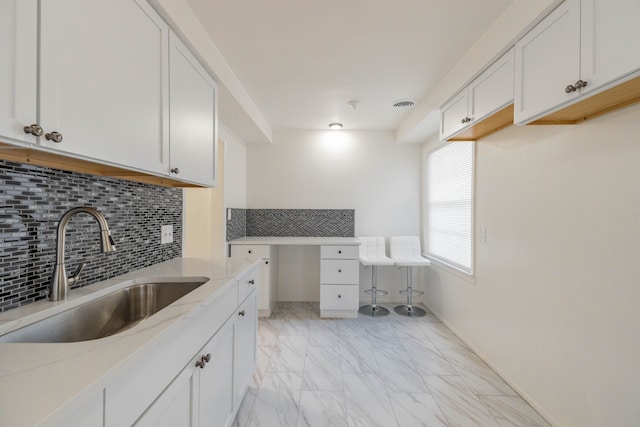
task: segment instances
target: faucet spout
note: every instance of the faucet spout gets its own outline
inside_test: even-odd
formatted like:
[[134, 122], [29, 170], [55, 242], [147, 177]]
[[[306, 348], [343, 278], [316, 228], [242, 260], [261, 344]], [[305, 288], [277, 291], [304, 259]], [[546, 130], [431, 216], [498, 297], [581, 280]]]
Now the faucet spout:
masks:
[[100, 227], [101, 246], [104, 253], [112, 252], [116, 250], [115, 242], [113, 241], [106, 218], [98, 211], [94, 208], [86, 206], [74, 208], [66, 212], [61, 218], [57, 227], [56, 242], [56, 261], [50, 287], [49, 300], [53, 301], [66, 300], [69, 289], [70, 282], [75, 282], [83, 266], [74, 274], [71, 278], [67, 276], [64, 262], [65, 256], [66, 227], [71, 218], [79, 213], [86, 213], [92, 216], [98, 223]]

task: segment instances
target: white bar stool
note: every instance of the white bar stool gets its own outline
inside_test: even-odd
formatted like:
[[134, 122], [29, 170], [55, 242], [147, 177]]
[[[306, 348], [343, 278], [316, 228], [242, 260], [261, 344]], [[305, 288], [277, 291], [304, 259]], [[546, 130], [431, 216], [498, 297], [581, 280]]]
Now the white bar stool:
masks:
[[406, 315], [412, 317], [420, 317], [425, 316], [426, 311], [412, 304], [412, 297], [422, 295], [424, 292], [412, 290], [412, 267], [417, 266], [427, 266], [432, 263], [421, 255], [420, 241], [418, 237], [414, 236], [396, 236], [390, 238], [390, 254], [397, 267], [406, 267], [406, 276], [407, 286], [406, 290], [399, 291], [402, 294], [407, 293], [407, 303], [402, 305], [397, 306], [393, 309], [397, 314]]
[[378, 306], [376, 300], [378, 295], [386, 295], [387, 291], [377, 289], [377, 266], [389, 266], [394, 265], [394, 261], [390, 258], [386, 256], [385, 247], [385, 241], [383, 237], [359, 237], [360, 244], [359, 249], [359, 260], [362, 265], [371, 267], [371, 289], [363, 291], [371, 295], [372, 299], [371, 304], [359, 307], [359, 313], [371, 316], [384, 316], [389, 314], [389, 310], [384, 307]]

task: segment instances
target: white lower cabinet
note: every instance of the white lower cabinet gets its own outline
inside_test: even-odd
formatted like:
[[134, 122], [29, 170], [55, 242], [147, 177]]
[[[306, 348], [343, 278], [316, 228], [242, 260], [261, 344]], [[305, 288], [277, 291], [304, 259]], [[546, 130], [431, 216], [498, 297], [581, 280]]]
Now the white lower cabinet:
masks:
[[359, 301], [359, 271], [358, 246], [324, 245], [321, 249], [320, 272], [320, 311], [321, 317], [357, 317]]
[[182, 426], [186, 427], [219, 425], [224, 426], [230, 425], [233, 420], [233, 379], [234, 319], [230, 318], [226, 323], [162, 393], [140, 418], [136, 421], [135, 426], [164, 427]]
[[277, 302], [278, 268], [278, 248], [274, 245], [258, 245], [230, 244], [230, 257], [235, 258], [245, 258], [254, 261], [263, 258], [259, 270], [259, 285], [257, 288], [257, 303], [259, 316], [264, 317], [269, 317], [274, 309]]
[[256, 365], [257, 325], [256, 289], [252, 286], [242, 286], [242, 281], [257, 280], [258, 274], [257, 266], [235, 279], [233, 284], [220, 291], [218, 297], [194, 315], [181, 320], [181, 330], [164, 339], [159, 339], [128, 360], [104, 391], [104, 427], [117, 427], [125, 425], [146, 426], [203, 426], [227, 427], [231, 425], [250, 382]]
[[257, 327], [257, 297], [256, 292], [252, 292], [241, 305], [236, 316], [235, 331], [235, 360], [233, 368], [234, 385], [233, 402], [233, 413], [237, 412], [252, 378], [256, 365]]
[[189, 363], [136, 422], [135, 426], [159, 427], [157, 426], [175, 427], [218, 426], [223, 427], [230, 426], [241, 403], [252, 377], [256, 364], [257, 322], [256, 292], [252, 291], [234, 313], [203, 348], [193, 357]]

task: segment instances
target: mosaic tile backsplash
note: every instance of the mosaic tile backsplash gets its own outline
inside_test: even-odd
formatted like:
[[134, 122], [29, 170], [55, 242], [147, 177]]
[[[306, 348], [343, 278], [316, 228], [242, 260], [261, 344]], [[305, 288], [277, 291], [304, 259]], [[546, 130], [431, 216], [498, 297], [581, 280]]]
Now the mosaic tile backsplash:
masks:
[[[180, 256], [182, 235], [182, 190], [78, 173], [9, 162], [0, 161], [0, 312], [47, 297], [55, 260], [56, 228], [61, 215], [74, 206], [91, 206], [100, 211], [106, 218], [116, 245], [116, 252], [102, 254], [100, 246], [99, 227], [94, 218], [84, 213], [74, 216], [67, 226], [65, 263], [68, 275], [72, 273], [80, 262], [88, 263], [75, 287], [84, 286]], [[174, 226], [174, 243], [160, 245], [160, 226], [169, 224]]]
[[246, 228], [247, 210], [243, 209], [231, 208], [229, 210], [231, 215], [228, 215], [227, 220], [226, 235], [227, 241], [233, 240], [242, 237], [246, 236]]
[[[227, 220], [227, 239], [231, 240], [235, 238], [246, 236], [279, 236], [290, 237], [294, 236], [305, 237], [353, 237], [355, 225], [355, 211], [351, 209], [249, 209], [245, 210], [237, 209], [232, 209], [231, 220]], [[244, 235], [242, 233], [242, 214], [246, 214]]]

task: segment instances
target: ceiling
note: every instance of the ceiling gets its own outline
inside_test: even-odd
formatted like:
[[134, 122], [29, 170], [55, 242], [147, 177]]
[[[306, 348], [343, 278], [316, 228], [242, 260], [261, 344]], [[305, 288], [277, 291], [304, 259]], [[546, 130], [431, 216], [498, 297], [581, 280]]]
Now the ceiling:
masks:
[[[419, 104], [510, 4], [513, 0], [208, 0], [187, 0], [188, 4], [199, 19], [233, 72], [273, 130], [310, 129], [326, 129], [331, 122], [342, 122], [345, 129], [396, 130], [410, 113], [411, 109], [394, 108], [393, 103], [409, 98]], [[347, 103], [352, 100], [360, 101], [356, 110]]]

